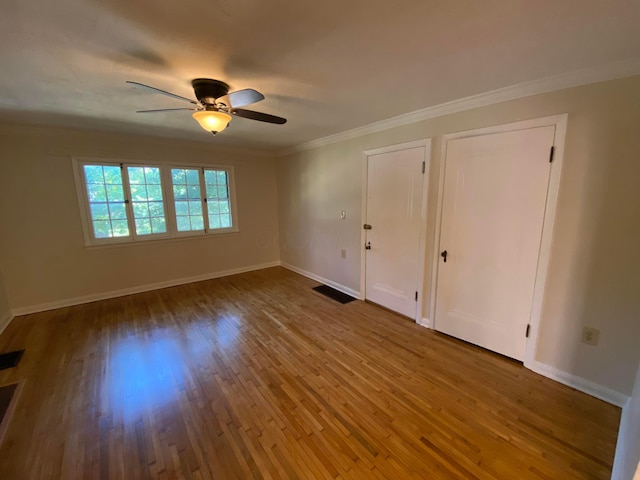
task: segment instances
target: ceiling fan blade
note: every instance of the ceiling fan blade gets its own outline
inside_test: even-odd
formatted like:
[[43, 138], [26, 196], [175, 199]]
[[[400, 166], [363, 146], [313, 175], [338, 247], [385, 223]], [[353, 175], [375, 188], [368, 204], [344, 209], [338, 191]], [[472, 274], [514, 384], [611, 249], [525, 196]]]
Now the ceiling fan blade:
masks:
[[126, 83], [133, 85], [137, 87], [150, 90], [156, 93], [158, 93], [188, 102], [197, 105], [198, 103], [194, 100], [174, 94], [154, 87], [137, 82], [131, 81], [126, 81]]
[[233, 109], [229, 112], [236, 116], [269, 123], [280, 124], [284, 124], [288, 121], [284, 118], [272, 115], [245, 109]]
[[144, 110], [136, 111], [136, 113], [153, 113], [158, 112], [177, 111], [186, 111], [184, 110], [190, 111], [194, 111], [198, 109], [192, 108], [171, 108], [169, 109], [162, 109]]
[[257, 91], [253, 89], [244, 89], [229, 93], [228, 95], [232, 108], [241, 107], [255, 103], [264, 100], [264, 95]]

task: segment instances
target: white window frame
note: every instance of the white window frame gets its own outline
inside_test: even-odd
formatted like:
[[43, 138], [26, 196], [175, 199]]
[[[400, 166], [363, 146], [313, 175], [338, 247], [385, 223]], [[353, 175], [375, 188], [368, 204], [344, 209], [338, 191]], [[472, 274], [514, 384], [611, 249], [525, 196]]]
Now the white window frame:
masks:
[[[195, 163], [183, 164], [176, 162], [136, 160], [107, 158], [85, 157], [72, 157], [72, 164], [84, 238], [86, 247], [95, 246], [134, 244], [165, 240], [235, 233], [239, 231], [239, 225], [236, 200], [234, 166], [228, 165]], [[129, 202], [125, 204], [130, 235], [122, 237], [96, 238], [94, 234], [84, 171], [84, 165], [105, 165], [121, 167], [123, 187], [125, 198]], [[167, 232], [158, 234], [137, 235], [135, 228], [135, 221], [127, 167], [136, 167], [151, 167], [160, 169], [161, 184]], [[204, 230], [178, 232], [171, 174], [171, 168], [192, 169], [197, 169], [199, 173], [201, 201], [203, 209]], [[206, 187], [204, 179], [204, 170], [222, 170], [227, 172], [227, 176], [232, 224], [230, 228], [209, 229], [208, 212], [206, 199]]]

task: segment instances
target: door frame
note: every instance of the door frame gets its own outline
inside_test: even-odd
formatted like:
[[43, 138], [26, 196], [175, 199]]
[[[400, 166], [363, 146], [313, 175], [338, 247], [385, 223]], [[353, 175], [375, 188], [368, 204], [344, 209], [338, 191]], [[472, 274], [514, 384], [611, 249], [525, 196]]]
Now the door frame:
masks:
[[534, 288], [532, 306], [529, 321], [530, 328], [529, 335], [526, 341], [524, 364], [528, 369], [534, 369], [536, 348], [538, 340], [540, 318], [542, 308], [550, 258], [551, 248], [564, 155], [568, 113], [465, 131], [443, 135], [441, 145], [437, 202], [434, 244], [432, 255], [432, 272], [430, 298], [430, 310], [431, 328], [435, 329], [436, 319], [436, 301], [438, 270], [440, 266], [439, 258], [441, 234], [441, 227], [446, 165], [447, 144], [449, 140], [549, 126], [555, 126], [553, 160], [551, 166], [537, 267]]
[[[418, 250], [418, 284], [416, 285], [418, 296], [415, 322], [421, 324], [423, 313], [425, 278], [426, 246], [427, 218], [427, 202], [431, 153], [431, 138], [427, 138], [363, 151], [362, 158], [362, 197], [361, 224], [366, 223], [367, 213], [368, 179], [368, 165], [370, 156], [422, 147], [424, 147], [424, 155], [425, 169], [423, 182], [420, 222], [420, 228]], [[366, 300], [366, 252], [364, 248], [366, 237], [366, 233], [363, 227], [361, 226], [361, 264], [360, 287], [360, 300]]]

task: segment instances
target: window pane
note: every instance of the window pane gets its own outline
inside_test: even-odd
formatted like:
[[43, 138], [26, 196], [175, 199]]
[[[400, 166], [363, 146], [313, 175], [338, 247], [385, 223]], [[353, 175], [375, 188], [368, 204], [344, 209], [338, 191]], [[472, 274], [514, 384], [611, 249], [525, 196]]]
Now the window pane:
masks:
[[186, 199], [187, 197], [187, 192], [186, 185], [174, 185], [173, 189], [174, 197], [176, 200], [181, 199]]
[[176, 201], [175, 204], [176, 215], [180, 216], [183, 215], [189, 215], [188, 202], [184, 201]]
[[142, 218], [144, 219], [135, 219], [136, 233], [139, 235], [147, 235], [152, 233], [151, 224], [150, 219], [146, 218]]
[[127, 217], [125, 203], [108, 203], [109, 207], [110, 217], [113, 219], [126, 219]]
[[190, 231], [191, 229], [191, 225], [188, 216], [177, 216], [177, 225], [178, 231]]
[[219, 212], [219, 202], [215, 200], [208, 200], [207, 205], [208, 210], [210, 215], [218, 214]]
[[200, 187], [198, 186], [188, 186], [188, 198], [191, 199], [199, 199], [200, 197]]
[[104, 185], [100, 184], [101, 185], [93, 184], [87, 185], [88, 196], [90, 202], [106, 202], [107, 199]]
[[174, 196], [174, 201], [178, 231], [183, 231], [204, 230], [204, 221], [202, 209], [199, 174], [199, 169], [177, 169], [175, 168], [171, 170], [172, 174], [172, 184]]
[[209, 225], [211, 229], [228, 228], [232, 227], [231, 209], [229, 197], [228, 175], [226, 171], [222, 170], [205, 170], [205, 180]]
[[155, 201], [162, 200], [162, 190], [160, 185], [148, 185], [147, 188], [147, 199], [150, 201]]
[[127, 221], [125, 220], [112, 220], [112, 225], [113, 235], [117, 237], [125, 236], [129, 236], [129, 231]]
[[189, 201], [189, 211], [190, 215], [200, 215], [201, 217], [202, 211], [202, 205], [200, 201]]
[[187, 184], [190, 185], [199, 185], [199, 181], [198, 170], [192, 169], [187, 169], [186, 172]]
[[121, 169], [119, 166], [103, 166], [104, 178], [106, 184], [111, 184], [120, 185], [122, 184]]
[[145, 180], [144, 167], [128, 167], [129, 179], [129, 183], [133, 185], [134, 184], [144, 184]]
[[166, 223], [164, 217], [160, 218], [161, 217], [154, 217], [156, 218], [151, 218], [151, 222], [152, 228], [153, 233], [166, 233]]
[[174, 185], [177, 184], [186, 184], [185, 170], [181, 169], [172, 169], [172, 181]]
[[219, 215], [210, 215], [209, 218], [210, 229], [215, 229], [220, 228], [220, 219]]
[[96, 238], [108, 238], [112, 236], [111, 224], [110, 221], [94, 221], [93, 223], [94, 233]]
[[106, 187], [108, 200], [111, 202], [124, 202], [124, 194], [122, 185], [108, 184]]
[[205, 176], [205, 184], [215, 184], [216, 182], [216, 171], [212, 170], [205, 170], [204, 174]]
[[191, 226], [192, 230], [204, 230], [204, 221], [202, 216], [190, 216], [191, 222]]
[[92, 204], [90, 205], [92, 220], [109, 220], [109, 210], [106, 204], [101, 203], [99, 204]]
[[84, 165], [83, 167], [94, 237], [98, 239], [127, 236], [129, 232], [122, 180], [122, 171], [119, 166], [101, 165]]
[[159, 168], [153, 167], [145, 167], [144, 169], [146, 180], [147, 185], [160, 185], [161, 183], [160, 176], [160, 172]]
[[149, 202], [148, 206], [149, 208], [149, 212], [151, 217], [160, 217], [164, 218], [163, 202]]
[[147, 188], [143, 185], [135, 184], [130, 185], [132, 201], [143, 201], [147, 200]]
[[[136, 231], [136, 235], [149, 235], [155, 233], [162, 233], [166, 232], [165, 216], [160, 176], [160, 171], [158, 167], [128, 167], [132, 202]], [[157, 225], [164, 225], [164, 227], [155, 229], [153, 227], [152, 216]], [[136, 183], [131, 183], [133, 178]]]
[[147, 218], [150, 216], [149, 213], [149, 209], [147, 203], [139, 202], [134, 202], [133, 205], [134, 214], [134, 218], [138, 219], [139, 218]]
[[84, 168], [86, 180], [87, 184], [104, 184], [104, 178], [103, 174], [102, 167], [98, 165], [86, 165]]

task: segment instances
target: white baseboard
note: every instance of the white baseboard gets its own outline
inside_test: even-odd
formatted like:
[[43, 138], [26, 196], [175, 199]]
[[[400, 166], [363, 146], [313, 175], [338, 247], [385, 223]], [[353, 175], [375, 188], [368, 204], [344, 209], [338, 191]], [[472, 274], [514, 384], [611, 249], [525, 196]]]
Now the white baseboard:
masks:
[[431, 323], [429, 319], [424, 317], [423, 317], [416, 322], [416, 323], [426, 328], [432, 329], [431, 324]]
[[177, 279], [118, 290], [111, 291], [72, 298], [14, 309], [12, 313], [15, 316], [23, 315], [76, 305], [134, 294], [191, 283], [257, 270], [281, 265], [279, 261], [275, 261], [267, 263], [243, 267], [210, 273], [196, 276]]
[[556, 368], [534, 360], [532, 364], [524, 366], [535, 372], [599, 399], [619, 407], [624, 407], [630, 397], [621, 393], [572, 374], [562, 371]]
[[1, 317], [0, 318], [0, 334], [3, 334], [2, 333], [10, 323], [13, 320], [14, 316], [12, 312], [7, 312], [6, 314]]
[[294, 272], [319, 282], [330, 286], [335, 289], [358, 299], [360, 298], [360, 292], [328, 279], [320, 276], [313, 273], [283, 262], [281, 262], [280, 265]]

